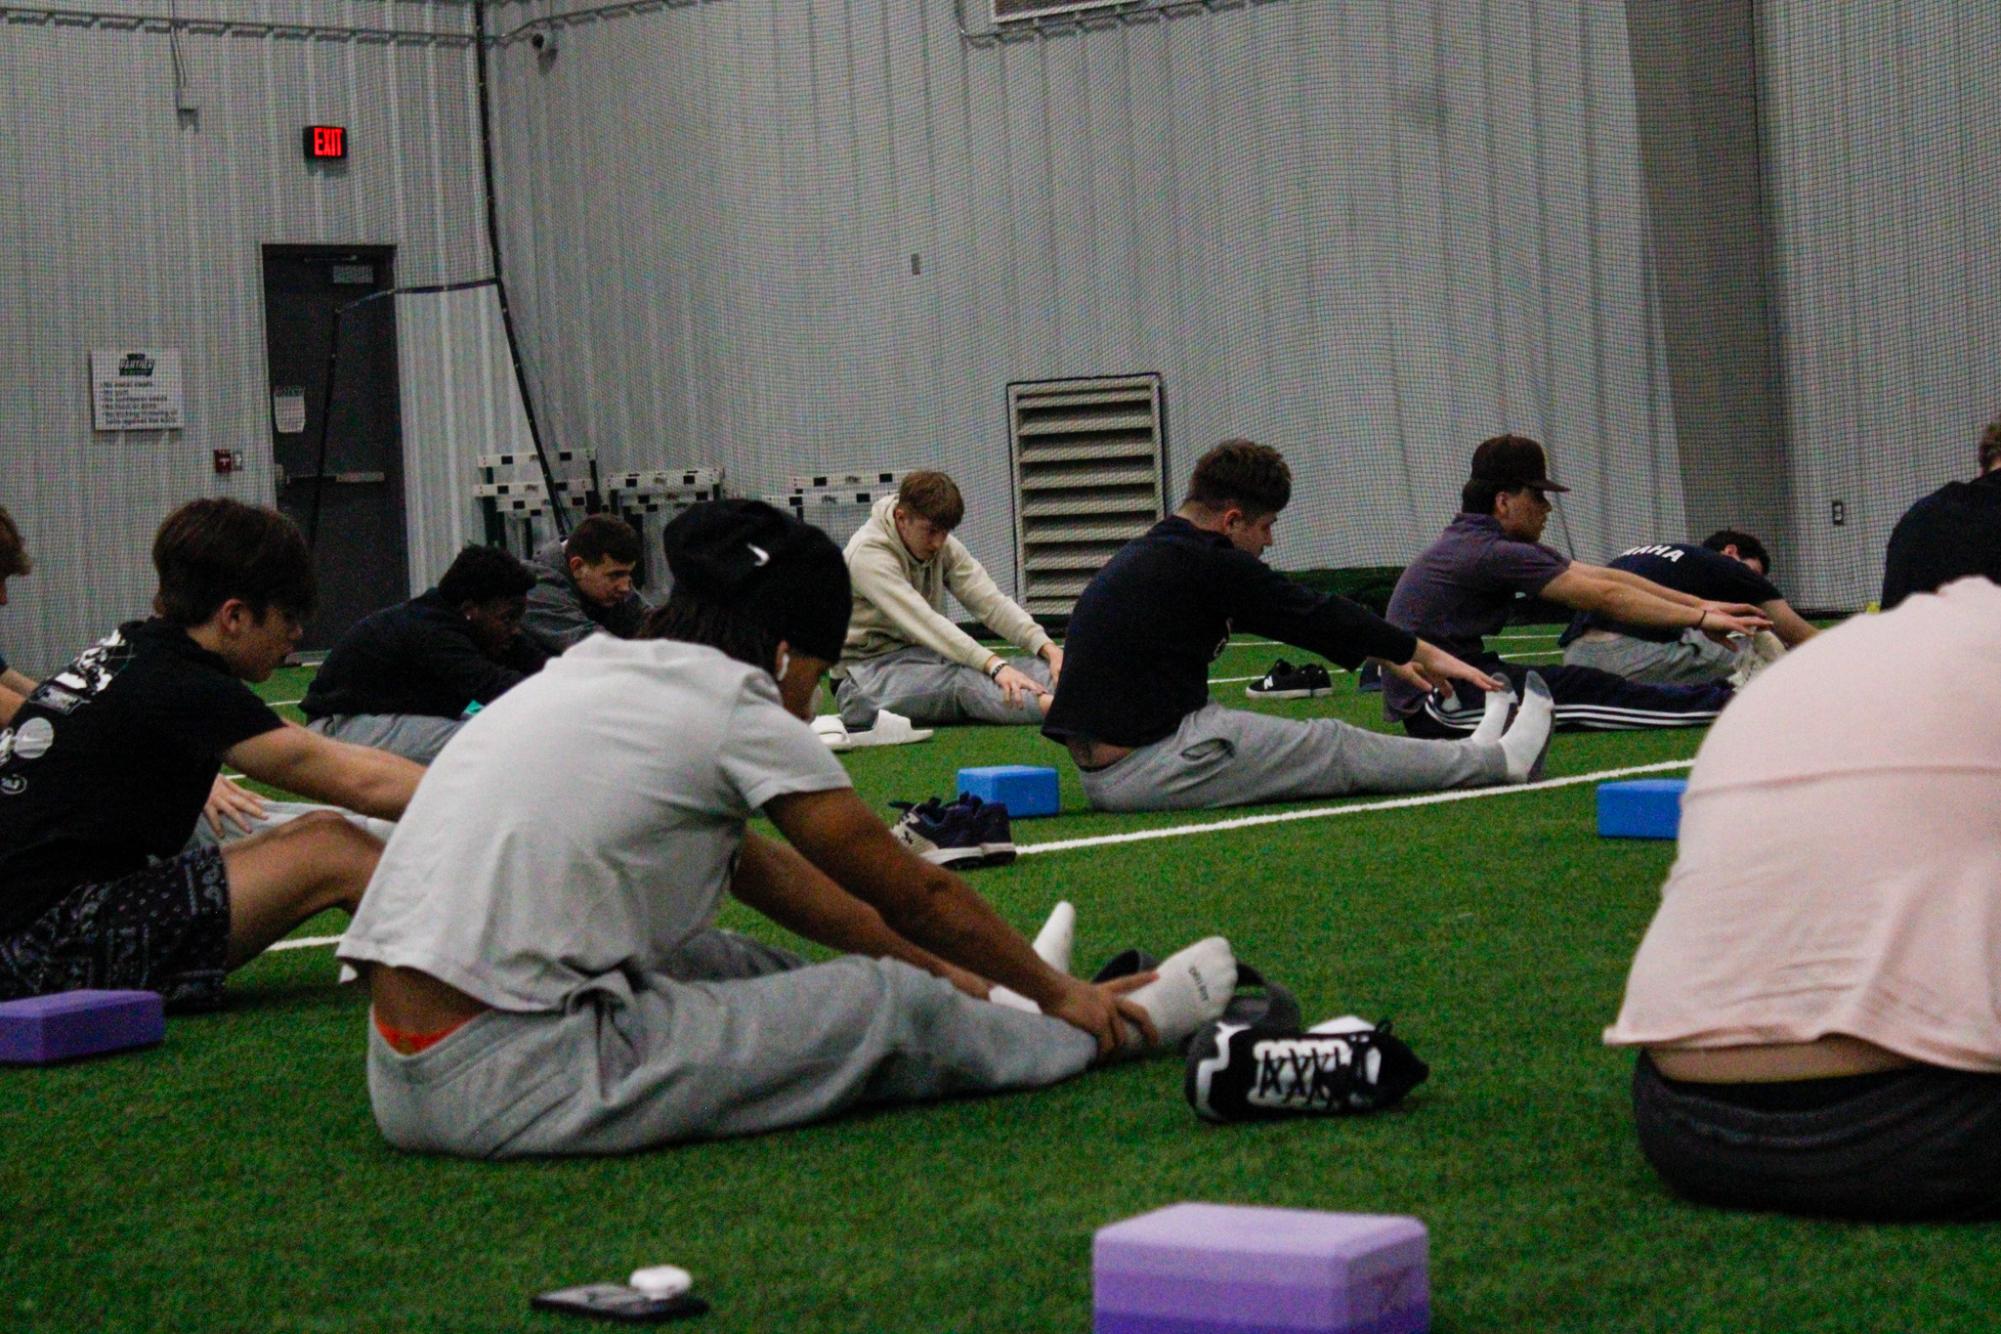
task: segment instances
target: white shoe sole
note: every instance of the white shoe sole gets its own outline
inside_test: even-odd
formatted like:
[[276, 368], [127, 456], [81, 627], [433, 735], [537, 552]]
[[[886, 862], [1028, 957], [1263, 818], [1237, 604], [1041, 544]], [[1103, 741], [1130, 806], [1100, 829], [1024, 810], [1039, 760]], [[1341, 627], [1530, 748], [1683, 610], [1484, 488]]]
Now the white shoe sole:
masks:
[[1260, 699], [1283, 700], [1326, 697], [1334, 693], [1333, 687], [1270, 691], [1263, 691], [1247, 686], [1244, 691], [1248, 697]]

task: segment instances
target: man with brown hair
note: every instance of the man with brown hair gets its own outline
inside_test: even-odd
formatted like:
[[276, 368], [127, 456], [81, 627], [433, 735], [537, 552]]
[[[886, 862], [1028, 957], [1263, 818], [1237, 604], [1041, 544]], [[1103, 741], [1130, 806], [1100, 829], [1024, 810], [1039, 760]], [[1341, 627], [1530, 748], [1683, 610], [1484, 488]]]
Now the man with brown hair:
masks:
[[1378, 733], [1330, 719], [1297, 720], [1220, 707], [1210, 699], [1207, 668], [1236, 631], [1265, 635], [1353, 667], [1370, 658], [1421, 690], [1463, 681], [1481, 690], [1500, 691], [1499, 682], [1344, 598], [1315, 593], [1265, 565], [1260, 556], [1273, 540], [1273, 524], [1291, 497], [1291, 473], [1279, 451], [1245, 440], [1227, 440], [1200, 458], [1181, 508], [1115, 554], [1082, 593], [1068, 625], [1069, 664], [1042, 731], [1071, 750], [1090, 803], [1103, 810], [1136, 810], [1214, 807], [1372, 791], [1420, 791], [1527, 781], [1538, 766], [1549, 734], [1549, 700], [1536, 680], [1510, 728], [1505, 695], [1496, 693], [1483, 728], [1468, 741], [1422, 741]]
[[546, 654], [557, 655], [599, 630], [625, 640], [636, 636], [649, 606], [634, 590], [633, 575], [642, 553], [640, 536], [629, 523], [611, 514], [594, 514], [583, 519], [567, 538], [549, 543], [537, 552], [530, 568], [537, 581], [529, 593], [520, 630]]
[[[0, 507], [0, 607], [7, 604], [6, 583], [9, 578], [25, 576], [32, 572], [33, 562], [27, 553], [17, 525], [4, 507]], [[35, 687], [35, 681], [10, 666], [4, 657], [0, 655], [0, 724], [7, 722], [23, 700]]]
[[[1023, 608], [1004, 595], [953, 532], [964, 517], [964, 500], [954, 480], [940, 471], [916, 471], [905, 476], [896, 495], [877, 500], [869, 519], [849, 540], [844, 553], [853, 587], [852, 616], [836, 678], [842, 722], [849, 729], [871, 728], [880, 709], [921, 724], [973, 722], [1021, 723], [1040, 722], [1063, 666], [1064, 654]], [[968, 612], [1026, 656], [1005, 658], [978, 644], [943, 613], [948, 589]]]
[[277, 512], [214, 497], [185, 504], [163, 523], [152, 550], [160, 581], [153, 619], [124, 624], [37, 687], [0, 735], [0, 1000], [82, 988], [154, 989], [176, 1007], [217, 1004], [225, 976], [317, 912], [357, 906], [383, 845], [371, 834], [333, 813], [313, 814], [227, 845], [182, 850], [224, 761], [263, 782], [386, 820], [399, 817], [424, 770], [388, 753], [333, 741], [282, 721], [242, 683], [266, 679], [294, 647], [316, 598], [309, 552], [295, 525]]
[[[1626, 570], [1579, 562], [1539, 541], [1553, 506], [1548, 496], [1569, 490], [1550, 477], [1542, 444], [1525, 436], [1504, 433], [1477, 446], [1457, 518], [1403, 570], [1387, 608], [1389, 619], [1435, 641], [1484, 671], [1520, 686], [1526, 670], [1487, 651], [1484, 638], [1503, 628], [1520, 597], [1537, 597], [1629, 627], [1679, 634], [1686, 629], [1718, 640], [1770, 630], [1771, 622], [1757, 606], [1678, 591]], [[1655, 685], [1584, 666], [1554, 665], [1539, 670], [1554, 697], [1556, 725], [1562, 730], [1624, 730], [1705, 725], [1714, 720], [1734, 692], [1724, 680], [1695, 685]], [[1417, 737], [1450, 738], [1471, 731], [1483, 721], [1484, 704], [1386, 679], [1383, 698], [1386, 716]]]
[[2001, 583], [2001, 419], [1987, 425], [1978, 447], [1979, 477], [1969, 482], [1953, 482], [1915, 503], [1896, 524], [1888, 543], [1880, 607], [1887, 612], [1914, 593], [1932, 592], [1954, 579], [1976, 574]]

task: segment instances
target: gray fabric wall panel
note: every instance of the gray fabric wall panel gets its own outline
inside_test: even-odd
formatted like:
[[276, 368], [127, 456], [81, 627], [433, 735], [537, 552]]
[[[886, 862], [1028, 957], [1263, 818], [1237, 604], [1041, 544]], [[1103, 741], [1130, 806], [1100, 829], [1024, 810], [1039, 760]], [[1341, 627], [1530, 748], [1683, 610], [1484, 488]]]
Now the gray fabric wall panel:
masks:
[[[180, 0], [181, 16], [213, 25], [180, 34], [180, 50], [201, 106], [198, 118], [177, 117], [165, 0], [75, 6], [132, 15], [132, 20], [37, 19], [14, 14], [0, 28], [0, 211], [9, 235], [0, 270], [0, 454], [7, 460], [3, 499], [21, 521], [39, 568], [9, 589], [15, 601], [0, 618], [0, 643], [31, 672], [55, 667], [119, 618], [144, 613], [154, 587], [147, 552], [157, 521], [178, 502], [211, 493], [268, 503], [273, 491], [260, 246], [267, 243], [395, 244], [402, 283], [460, 280], [488, 273], [480, 203], [473, 62], [467, 6], [402, 0], [272, 0], [260, 5]], [[477, 319], [427, 320], [400, 302], [403, 416], [413, 548], [425, 555], [450, 546], [476, 519], [469, 506], [439, 505], [432, 486], [469, 476], [470, 457], [492, 446], [454, 384], [475, 356], [494, 366], [490, 294]], [[187, 430], [100, 435], [91, 429], [86, 356], [93, 347], [180, 347], [186, 371]], [[342, 171], [310, 171], [300, 158], [299, 127], [320, 120], [349, 125], [354, 153]], [[357, 38], [330, 31], [342, 26], [460, 35], [453, 40]], [[225, 478], [211, 472], [211, 449], [241, 449], [248, 469]], [[482, 392], [512, 393], [505, 379], [486, 374]], [[319, 25], [321, 32], [272, 30], [279, 23]], [[413, 580], [436, 574], [416, 559]]]
[[[1802, 600], [1852, 608], [1877, 595], [1887, 533], [1910, 501], [1949, 480], [1972, 475], [1978, 431], [2001, 407], [1993, 387], [2001, 376], [2001, 282], [1993, 256], [2001, 251], [2001, 172], [1994, 163], [2001, 124], [2001, 15], [1991, 6], [1940, 0], [1889, 0], [1869, 6], [1825, 6], [1793, 0], [1760, 5], [1760, 69], [1784, 371]], [[1830, 522], [1836, 499], [1848, 507], [1845, 527]]]
[[[1166, 377], [1172, 490], [1202, 447], [1244, 433], [1285, 447], [1300, 479], [1275, 558], [1292, 566], [1404, 559], [1451, 515], [1471, 444], [1503, 427], [1543, 434], [1583, 487], [1565, 515], [1579, 554], [1593, 557], [1684, 526], [1622, 4], [1296, 0], [1172, 13], [995, 43], [962, 43], [946, 3], [719, 1], [559, 21], [554, 60], [510, 39], [496, 54], [506, 245], [536, 254], [533, 272], [514, 267], [548, 411], [567, 443], [616, 419], [639, 424], [638, 437], [593, 442], [630, 465], [720, 462], [737, 491], [775, 490], [788, 472], [842, 464], [949, 468], [975, 503], [962, 536], [1005, 584], [1013, 568], [1003, 390], [1011, 380], [1156, 370]], [[649, 347], [610, 378], [596, 371], [611, 345]], [[545, 17], [547, 7], [511, 5], [498, 27]]]

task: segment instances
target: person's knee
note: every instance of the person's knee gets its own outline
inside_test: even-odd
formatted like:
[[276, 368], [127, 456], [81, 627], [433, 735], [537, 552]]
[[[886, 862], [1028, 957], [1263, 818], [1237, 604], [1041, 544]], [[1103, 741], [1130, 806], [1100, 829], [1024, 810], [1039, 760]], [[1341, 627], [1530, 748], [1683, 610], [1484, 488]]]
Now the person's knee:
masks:
[[322, 898], [322, 906], [355, 906], [375, 869], [384, 845], [377, 838], [336, 812], [324, 811], [306, 814], [284, 828], [292, 843], [286, 852], [312, 871]]

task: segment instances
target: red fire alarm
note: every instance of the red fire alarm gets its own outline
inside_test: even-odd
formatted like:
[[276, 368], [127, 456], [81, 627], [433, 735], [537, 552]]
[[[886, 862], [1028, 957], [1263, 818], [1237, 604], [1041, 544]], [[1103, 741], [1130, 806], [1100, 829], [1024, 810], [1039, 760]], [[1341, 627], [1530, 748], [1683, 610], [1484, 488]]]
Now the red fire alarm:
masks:
[[313, 125], [304, 127], [302, 134], [304, 153], [308, 161], [344, 160], [347, 155], [347, 143], [345, 127], [334, 125]]

